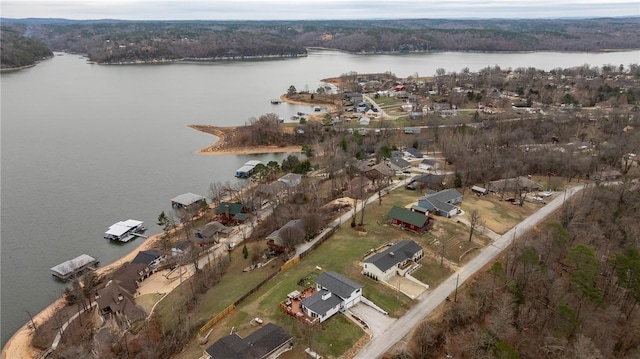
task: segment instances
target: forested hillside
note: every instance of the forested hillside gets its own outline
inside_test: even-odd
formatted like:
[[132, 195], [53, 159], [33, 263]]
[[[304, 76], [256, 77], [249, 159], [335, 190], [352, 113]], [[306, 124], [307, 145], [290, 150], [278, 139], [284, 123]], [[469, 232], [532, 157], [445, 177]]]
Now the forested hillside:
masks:
[[51, 51], [42, 41], [25, 37], [11, 30], [7, 30], [3, 28], [0, 34], [0, 45], [1, 69], [18, 68], [35, 64], [36, 62], [53, 56]]
[[356, 53], [373, 53], [431, 51], [595, 51], [637, 48], [640, 41], [640, 17], [625, 18], [532, 20], [365, 20], [343, 21], [182, 21], [142, 22], [109, 20], [87, 21], [74, 21], [55, 19], [3, 19], [3, 27], [42, 41], [52, 50], [87, 54], [92, 61], [102, 63], [115, 63], [139, 61], [169, 61], [183, 59], [231, 59], [259, 57], [284, 57], [305, 56], [307, 47], [324, 47]]

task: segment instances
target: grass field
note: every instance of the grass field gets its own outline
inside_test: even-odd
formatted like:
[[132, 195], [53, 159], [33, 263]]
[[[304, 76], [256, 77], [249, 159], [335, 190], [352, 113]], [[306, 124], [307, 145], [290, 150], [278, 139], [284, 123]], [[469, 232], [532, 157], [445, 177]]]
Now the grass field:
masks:
[[[361, 260], [371, 250], [390, 242], [409, 239], [419, 242], [425, 249], [426, 255], [421, 262], [422, 266], [411, 275], [433, 287], [449, 276], [458, 265], [471, 259], [490, 240], [481, 234], [475, 234], [472, 242], [468, 242], [468, 227], [454, 219], [434, 217], [433, 228], [428, 232], [420, 234], [402, 230], [387, 224], [386, 214], [393, 205], [404, 207], [416, 201], [422, 193], [399, 188], [383, 198], [382, 203], [375, 202], [366, 206], [363, 225], [355, 229], [350, 226], [350, 219], [343, 223], [333, 236], [291, 268], [278, 274], [265, 286], [250, 296], [225, 318], [215, 326], [206, 345], [199, 345], [196, 340], [192, 341], [177, 358], [191, 358], [199, 356], [205, 348], [216, 340], [229, 334], [233, 328], [242, 337], [257, 329], [250, 324], [252, 318], [259, 317], [265, 321], [279, 324], [295, 338], [294, 350], [284, 355], [283, 358], [296, 358], [306, 356], [303, 351], [308, 346], [326, 357], [337, 357], [351, 348], [364, 334], [361, 329], [339, 314], [312, 329], [307, 327], [294, 318], [281, 312], [279, 305], [291, 291], [304, 289], [297, 284], [301, 279], [306, 278], [305, 285], [313, 284], [313, 276], [320, 273], [317, 267], [324, 271], [335, 271], [363, 285], [363, 294], [395, 317], [403, 315], [414, 303], [407, 297], [399, 295], [391, 288], [362, 275]], [[281, 265], [280, 261], [274, 261], [271, 265], [252, 272], [243, 273], [242, 269], [248, 265], [248, 261], [242, 259], [241, 250], [235, 249], [228, 272], [216, 286], [203, 295], [191, 318], [192, 322], [205, 321], [229, 305]], [[467, 213], [474, 208], [482, 209], [483, 219], [492, 230], [502, 230], [497, 224], [517, 222], [536, 209], [535, 205], [529, 203], [523, 207], [515, 206], [487, 198], [481, 198], [466, 194], [462, 207]], [[163, 313], [169, 313], [175, 305], [180, 305], [180, 288], [162, 301], [158, 309]], [[441, 252], [449, 265], [440, 266]], [[361, 216], [359, 212], [355, 221], [360, 224]]]

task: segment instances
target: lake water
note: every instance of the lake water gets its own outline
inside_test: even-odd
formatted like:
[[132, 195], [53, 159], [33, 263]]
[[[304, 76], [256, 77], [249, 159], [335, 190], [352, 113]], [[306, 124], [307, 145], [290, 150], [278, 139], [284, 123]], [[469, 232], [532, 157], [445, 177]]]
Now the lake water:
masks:
[[300, 90], [315, 90], [322, 79], [354, 71], [359, 73], [390, 72], [403, 77], [417, 73], [422, 76], [432, 75], [438, 67], [457, 72], [466, 67], [473, 71], [498, 64], [501, 68], [534, 67], [548, 70], [559, 67], [616, 65], [640, 62], [640, 51], [609, 53], [441, 53], [360, 56], [331, 51], [312, 51], [308, 57], [295, 59], [235, 62], [105, 66], [91, 65], [76, 55], [57, 56], [30, 69], [1, 75], [1, 238], [1, 328], [2, 346], [28, 318], [27, 311], [34, 315], [62, 294], [65, 285], [53, 280], [48, 268], [84, 253], [98, 257], [103, 265], [113, 262], [140, 244], [143, 238], [124, 245], [115, 245], [101, 237], [110, 224], [130, 218], [144, 221], [152, 235], [161, 231], [155, 223], [159, 212], [170, 210], [170, 199], [187, 191], [207, 196], [209, 183], [220, 181], [233, 181], [234, 170], [249, 159], [282, 160], [283, 154], [240, 156], [203, 156], [195, 154], [196, 150], [212, 143], [215, 138], [187, 128], [188, 124], [243, 125], [250, 118], [273, 112], [286, 119], [300, 112], [312, 112], [311, 106], [271, 105], [270, 99], [279, 97], [291, 84]]

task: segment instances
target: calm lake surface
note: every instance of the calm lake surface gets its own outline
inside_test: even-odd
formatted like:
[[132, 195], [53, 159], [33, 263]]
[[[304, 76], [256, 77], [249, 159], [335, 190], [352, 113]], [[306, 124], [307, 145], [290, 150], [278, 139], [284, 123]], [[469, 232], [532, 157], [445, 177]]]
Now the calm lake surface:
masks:
[[432, 75], [438, 67], [457, 72], [466, 67], [473, 71], [496, 64], [502, 68], [533, 67], [549, 70], [560, 67], [621, 65], [640, 62], [640, 51], [605, 53], [436, 53], [401, 55], [353, 55], [331, 51], [312, 51], [308, 57], [296, 59], [234, 62], [106, 66], [90, 65], [76, 55], [57, 56], [30, 69], [1, 75], [1, 238], [1, 331], [2, 346], [28, 319], [27, 311], [34, 315], [60, 296], [65, 286], [52, 278], [49, 268], [84, 253], [99, 258], [103, 266], [115, 261], [142, 243], [143, 238], [124, 245], [116, 245], [102, 238], [109, 225], [130, 218], [144, 221], [152, 235], [161, 231], [155, 223], [159, 212], [170, 210], [170, 199], [187, 191], [207, 196], [209, 183], [220, 181], [234, 181], [233, 171], [249, 159], [282, 161], [283, 154], [242, 156], [202, 156], [195, 153], [197, 149], [212, 143], [216, 138], [187, 128], [188, 124], [243, 125], [249, 118], [272, 112], [288, 120], [298, 112], [313, 112], [310, 106], [272, 105], [269, 100], [280, 96], [291, 84], [300, 90], [315, 90], [323, 79], [354, 71], [358, 73], [391, 72], [403, 78], [416, 73], [422, 76]]

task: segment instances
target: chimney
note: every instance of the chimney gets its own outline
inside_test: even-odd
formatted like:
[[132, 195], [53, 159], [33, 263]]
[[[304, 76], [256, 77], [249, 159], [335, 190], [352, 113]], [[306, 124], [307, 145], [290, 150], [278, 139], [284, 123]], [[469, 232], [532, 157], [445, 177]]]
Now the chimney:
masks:
[[225, 204], [225, 214], [227, 218], [230, 217], [230, 209], [228, 204]]

